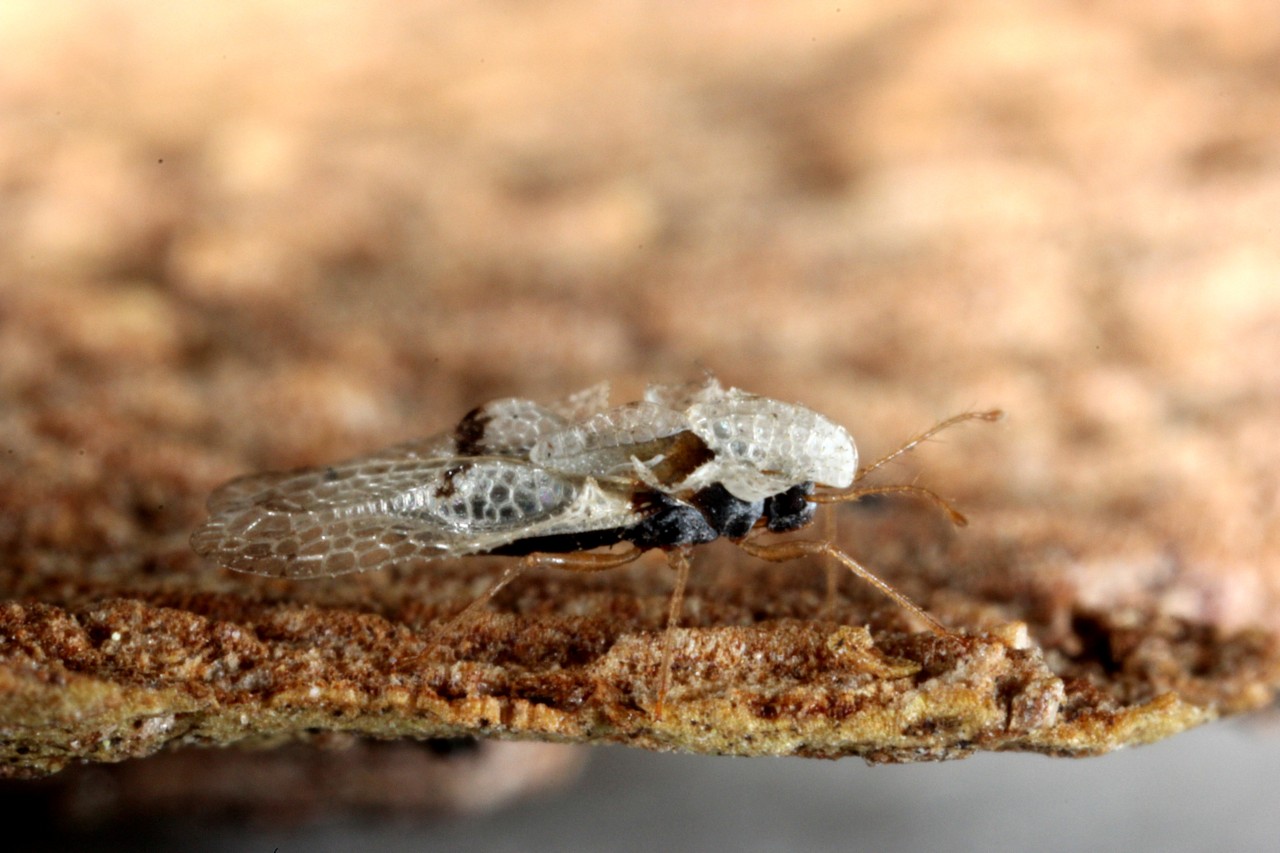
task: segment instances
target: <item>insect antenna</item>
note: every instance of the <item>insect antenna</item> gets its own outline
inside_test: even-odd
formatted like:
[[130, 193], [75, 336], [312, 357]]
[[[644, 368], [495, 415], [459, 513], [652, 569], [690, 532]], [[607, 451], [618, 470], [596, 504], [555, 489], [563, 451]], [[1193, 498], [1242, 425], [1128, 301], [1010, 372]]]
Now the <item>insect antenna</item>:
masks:
[[[860, 487], [851, 487], [847, 490], [811, 494], [807, 498], [810, 502], [822, 504], [852, 502], [868, 496], [895, 493], [911, 494], [932, 502], [940, 508], [956, 527], [967, 526], [967, 518], [946, 500], [932, 490], [912, 484]], [[970, 411], [953, 416], [914, 436], [897, 448], [868, 465], [859, 468], [853, 480], [854, 486], [870, 474], [939, 433], [955, 425], [972, 420], [995, 421], [1003, 417], [1003, 410], [996, 409], [985, 411]]]
[[972, 420], [995, 421], [1001, 419], [1004, 414], [1002, 410], [995, 410], [965, 412], [951, 417], [939, 422], [932, 427], [916, 435], [896, 449], [868, 465], [860, 467], [854, 479], [855, 484], [874, 471], [900, 456], [912, 450], [917, 446], [937, 434], [955, 425]]

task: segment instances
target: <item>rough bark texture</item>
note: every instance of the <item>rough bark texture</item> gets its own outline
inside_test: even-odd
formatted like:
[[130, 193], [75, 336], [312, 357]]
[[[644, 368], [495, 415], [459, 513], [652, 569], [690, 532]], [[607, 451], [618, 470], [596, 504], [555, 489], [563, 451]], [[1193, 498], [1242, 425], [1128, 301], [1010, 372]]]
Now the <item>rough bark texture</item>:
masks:
[[[0, 759], [7, 775], [47, 775], [77, 761], [112, 762], [182, 745], [274, 745], [334, 732], [397, 740], [492, 736], [747, 754], [858, 755], [881, 761], [951, 758], [985, 748], [1080, 756], [1152, 740], [1272, 701], [1279, 676], [1280, 258], [1273, 231], [1280, 198], [1278, 31], [1262, 11], [1173, 12], [1164, 4], [1019, 10], [1000, 4], [894, 3], [851, 9], [782, 5], [725, 16], [586, 3], [458, 9], [418, 4], [328, 10], [232, 3], [200, 11], [116, 1], [70, 17], [19, 6], [0, 29], [0, 428]], [[735, 386], [810, 405], [850, 427], [868, 459], [948, 413], [998, 404], [1011, 414], [1000, 425], [963, 427], [876, 476], [940, 489], [973, 519], [955, 531], [929, 509], [890, 500], [839, 510], [839, 544], [972, 640], [940, 641], [853, 578], [827, 603], [821, 565], [762, 566], [726, 545], [698, 551], [664, 716], [653, 714], [669, 575], [660, 559], [592, 577], [542, 572], [522, 578], [468, 625], [442, 623], [484, 589], [502, 562], [484, 558], [305, 583], [232, 575], [199, 561], [185, 543], [210, 488], [239, 472], [325, 462], [450, 427], [472, 405], [502, 394], [551, 398], [606, 377], [629, 399], [649, 380], [686, 379], [706, 366]]]

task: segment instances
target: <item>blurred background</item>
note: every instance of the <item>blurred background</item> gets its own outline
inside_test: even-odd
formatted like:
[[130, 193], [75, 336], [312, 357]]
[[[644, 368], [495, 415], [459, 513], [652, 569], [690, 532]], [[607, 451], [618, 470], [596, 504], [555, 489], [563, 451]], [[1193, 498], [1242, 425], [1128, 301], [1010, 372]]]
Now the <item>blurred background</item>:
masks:
[[[0, 5], [0, 417], [6, 548], [127, 546], [140, 528], [181, 539], [210, 485], [244, 470], [315, 463], [445, 428], [474, 404], [504, 394], [549, 398], [609, 377], [619, 398], [633, 398], [648, 380], [678, 380], [714, 369], [726, 383], [809, 405], [848, 425], [869, 457], [938, 418], [969, 407], [1003, 405], [1012, 415], [995, 440], [967, 443], [964, 456], [931, 450], [926, 469], [993, 536], [1041, 544], [1045, 571], [1097, 602], [1150, 593], [1151, 578], [1177, 565], [1179, 582], [1161, 590], [1167, 611], [1229, 627], [1278, 626], [1280, 481], [1280, 11], [1274, 3], [789, 2], [239, 2], [187, 4], [5, 0]], [[990, 755], [958, 765], [893, 768], [604, 753], [583, 787], [480, 823], [333, 826], [379, 843], [477, 840], [490, 849], [607, 846], [638, 850], [640, 836], [678, 847], [921, 849], [1070, 848], [1249, 849], [1280, 830], [1259, 796], [1277, 788], [1276, 749], [1219, 729], [1082, 764]], [[93, 488], [115, 497], [70, 521], [49, 502]], [[309, 850], [339, 845], [316, 833], [287, 837]], [[237, 849], [230, 835], [205, 837], [209, 849]]]

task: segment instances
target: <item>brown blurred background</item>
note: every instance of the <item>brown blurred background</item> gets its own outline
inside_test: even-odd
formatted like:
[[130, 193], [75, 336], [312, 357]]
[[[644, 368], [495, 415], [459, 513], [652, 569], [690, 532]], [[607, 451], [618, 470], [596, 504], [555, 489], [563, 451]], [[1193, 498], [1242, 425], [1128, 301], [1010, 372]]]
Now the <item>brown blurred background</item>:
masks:
[[226, 2], [213, 5], [5, 1], [0, 12], [0, 547], [24, 570], [75, 557], [94, 566], [176, 558], [209, 486], [242, 470], [315, 463], [445, 428], [470, 406], [497, 395], [553, 396], [608, 377], [629, 398], [649, 380], [681, 379], [712, 368], [729, 384], [811, 405], [849, 426], [869, 457], [943, 415], [998, 404], [1012, 416], [984, 440], [930, 450], [923, 469], [974, 517], [973, 546], [1018, 548], [1017, 569], [1095, 605], [1152, 599], [1163, 612], [1228, 628], [1280, 626], [1280, 441], [1280, 9], [1273, 3], [589, 3]]
[[[1280, 366], [1280, 251], [1274, 226], [1280, 206], [1280, 19], [1270, 5], [1094, 4], [653, 4], [225, 3], [197, 10], [181, 4], [7, 2], [0, 11], [0, 378], [10, 467], [72, 446], [91, 458], [43, 472], [69, 489], [126, 459], [136, 482], [194, 471], [204, 486], [240, 470], [315, 462], [444, 428], [471, 405], [498, 394], [555, 395], [607, 377], [628, 398], [648, 382], [715, 370], [729, 383], [814, 406], [850, 426], [868, 456], [942, 416], [973, 405], [1003, 405], [1012, 417], [996, 439], [928, 458], [929, 476], [997, 529], [1105, 550], [1151, 573], [1173, 547], [1179, 563], [1250, 575], [1249, 593], [1237, 601], [1204, 579], [1233, 624], [1268, 619], [1275, 574]], [[22, 411], [36, 404], [57, 424], [32, 424]], [[175, 527], [197, 516], [167, 501]], [[139, 430], [156, 458], [139, 460]]]

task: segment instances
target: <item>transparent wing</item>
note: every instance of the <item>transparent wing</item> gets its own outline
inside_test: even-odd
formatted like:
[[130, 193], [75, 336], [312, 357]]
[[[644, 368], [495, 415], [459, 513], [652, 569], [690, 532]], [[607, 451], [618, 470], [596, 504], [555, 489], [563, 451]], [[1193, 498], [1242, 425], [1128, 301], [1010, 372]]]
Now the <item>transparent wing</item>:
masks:
[[691, 479], [681, 484], [681, 488], [699, 488], [710, 483], [700, 482], [699, 477], [712, 477], [738, 498], [749, 501], [759, 500], [807, 481], [844, 488], [851, 483], [857, 468], [856, 448], [848, 432], [841, 426], [805, 407], [754, 395], [732, 388], [719, 395], [694, 403], [686, 411], [690, 428], [715, 455], [715, 467], [696, 472]]
[[504, 456], [528, 458], [529, 449], [539, 440], [564, 428], [567, 422], [564, 417], [548, 408], [524, 398], [505, 398], [489, 402], [473, 410], [463, 417], [453, 433], [455, 456]]
[[531, 449], [558, 434], [598, 415], [608, 409], [609, 382], [602, 382], [546, 406], [523, 398], [503, 398], [486, 403], [466, 415], [455, 430], [453, 449], [457, 455], [483, 455], [529, 457]]
[[647, 387], [644, 396], [645, 401], [658, 404], [668, 408], [681, 411], [696, 403], [721, 398], [726, 392], [712, 373], [707, 372], [701, 379], [689, 382], [672, 384], [652, 383]]
[[321, 501], [341, 501], [351, 496], [362, 495], [369, 498], [392, 497], [415, 484], [421, 484], [420, 476], [436, 469], [441, 462], [455, 458], [453, 434], [446, 433], [428, 438], [401, 443], [369, 455], [328, 466], [248, 475], [234, 479], [216, 489], [206, 501], [211, 516], [258, 502], [270, 502], [274, 508], [295, 509]]
[[439, 558], [481, 553], [527, 538], [628, 526], [640, 520], [625, 494], [603, 489], [593, 480], [553, 472], [523, 460], [504, 457], [466, 457], [422, 458], [393, 453], [401, 447], [333, 466], [240, 478], [215, 491], [209, 501], [210, 519], [191, 536], [194, 551], [227, 567], [251, 573], [295, 577], [327, 576], [380, 568], [393, 561]]
[[582, 475], [615, 476], [630, 470], [632, 455], [661, 454], [662, 449], [650, 446], [688, 429], [688, 422], [682, 413], [673, 411], [658, 404], [643, 401], [620, 406], [597, 413], [539, 440], [528, 452], [532, 460], [549, 468]]
[[610, 383], [606, 380], [574, 393], [558, 401], [548, 404], [547, 408], [571, 422], [578, 421], [605, 410], [609, 407]]

